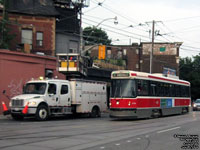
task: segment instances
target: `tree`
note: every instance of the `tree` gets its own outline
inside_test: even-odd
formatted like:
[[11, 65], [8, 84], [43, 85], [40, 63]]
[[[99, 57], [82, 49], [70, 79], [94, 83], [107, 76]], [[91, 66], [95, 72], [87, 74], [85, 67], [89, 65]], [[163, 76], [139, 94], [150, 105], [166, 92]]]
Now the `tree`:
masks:
[[8, 5], [8, 1], [6, 0], [0, 0], [0, 4], [3, 5], [2, 18], [0, 21], [0, 48], [7, 49], [9, 49], [10, 43], [13, 39], [14, 39], [15, 35], [10, 33], [11, 29], [10, 31], [9, 24], [10, 24], [8, 15], [7, 11]]
[[100, 28], [97, 28], [93, 26], [94, 27], [88, 27], [84, 28], [83, 33], [83, 38], [85, 41], [85, 45], [91, 45], [98, 44], [109, 45], [111, 44], [111, 40], [108, 37], [107, 33]]
[[186, 80], [190, 82], [191, 84], [191, 96], [193, 100], [199, 98], [200, 98], [200, 91], [199, 93], [200, 89], [200, 56], [196, 55], [198, 56], [193, 56], [193, 58], [188, 58], [188, 57], [181, 59], [180, 60], [180, 79]]

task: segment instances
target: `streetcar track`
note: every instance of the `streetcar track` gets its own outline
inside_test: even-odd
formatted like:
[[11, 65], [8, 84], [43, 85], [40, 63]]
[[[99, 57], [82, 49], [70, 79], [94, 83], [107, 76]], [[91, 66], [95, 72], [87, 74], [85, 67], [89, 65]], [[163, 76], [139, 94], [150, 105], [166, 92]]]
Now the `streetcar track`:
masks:
[[[79, 136], [88, 135], [104, 134], [108, 133], [111, 134], [117, 132], [124, 132], [124, 136], [128, 133], [125, 131], [135, 130], [139, 130], [137, 129], [144, 130], [150, 128], [156, 128], [161, 126], [166, 127], [169, 120], [166, 121], [168, 122], [162, 123], [162, 118], [158, 121], [161, 121], [160, 124], [155, 125], [155, 124], [158, 120], [156, 119], [144, 120], [140, 120], [136, 122], [130, 122], [127, 126], [127, 123], [125, 129], [123, 125], [129, 121], [123, 122], [119, 121], [115, 121], [105, 120], [103, 121], [109, 121], [112, 123], [108, 123], [99, 125], [99, 121], [95, 120], [97, 121], [89, 131], [91, 132], [86, 131], [78, 134], [73, 132], [75, 130], [79, 129], [81, 130], [80, 126], [77, 126], [77, 123], [81, 122], [82, 123], [82, 120], [71, 123], [69, 122], [72, 120], [65, 122], [58, 122], [62, 124], [45, 125], [49, 123], [47, 122], [38, 122], [38, 124], [34, 124], [35, 125], [39, 125], [34, 127], [34, 128], [38, 128], [43, 129], [47, 128], [49, 130], [29, 133], [25, 133], [21, 134], [16, 133], [12, 135], [5, 136], [1, 136], [0, 139], [1, 141], [8, 140], [20, 142], [16, 144], [12, 144], [4, 146], [0, 146], [0, 149], [2, 149], [17, 146], [26, 145], [49, 141], [59, 139], [67, 138], [71, 138]], [[59, 133], [64, 131], [62, 130], [69, 131], [73, 133], [74, 134], [70, 134], [67, 132], [66, 134], [57, 136], [53, 135], [49, 136], [50, 135], [45, 135], [39, 136], [42, 134], [47, 133], [49, 134], [58, 132]], [[24, 132], [28, 131], [27, 126], [26, 127], [26, 129], [14, 130], [4, 130], [5, 133], [9, 131], [13, 132], [14, 131], [19, 132], [19, 133], [24, 131]], [[18, 140], [29, 139], [34, 139], [28, 142], [21, 142], [16, 140], [20, 139]], [[56, 127], [57, 128], [64, 127], [68, 127], [65, 129], [61, 129], [53, 130], [51, 129]], [[18, 125], [23, 128], [25, 124], [26, 125], [33, 125], [33, 124], [26, 124], [26, 123], [21, 126], [21, 124]], [[90, 121], [90, 119], [88, 119], [86, 123], [82, 125], [88, 125], [88, 121]], [[101, 130], [96, 131], [96, 128], [98, 128]], [[97, 140], [92, 140], [94, 141], [92, 142], [100, 140], [98, 138]], [[190, 123], [191, 120], [186, 121]], [[37, 136], [35, 136], [37, 134], [41, 134]], [[59, 150], [64, 149], [63, 147]], [[178, 118], [182, 119], [179, 117], [178, 117]]]

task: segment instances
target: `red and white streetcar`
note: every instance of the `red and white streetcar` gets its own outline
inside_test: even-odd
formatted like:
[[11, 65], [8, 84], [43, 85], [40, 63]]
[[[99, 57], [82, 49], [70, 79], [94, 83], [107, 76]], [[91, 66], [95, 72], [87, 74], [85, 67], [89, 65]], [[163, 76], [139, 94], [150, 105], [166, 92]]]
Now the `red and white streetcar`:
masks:
[[184, 80], [180, 80], [176, 77], [167, 77], [161, 74], [151, 74], [142, 72], [138, 72], [126, 70], [120, 70], [118, 71], [113, 71], [111, 75], [112, 82], [111, 86], [110, 107], [110, 117], [119, 118], [148, 118], [176, 114], [180, 114], [189, 112], [189, 107], [191, 102], [190, 93], [190, 83]]

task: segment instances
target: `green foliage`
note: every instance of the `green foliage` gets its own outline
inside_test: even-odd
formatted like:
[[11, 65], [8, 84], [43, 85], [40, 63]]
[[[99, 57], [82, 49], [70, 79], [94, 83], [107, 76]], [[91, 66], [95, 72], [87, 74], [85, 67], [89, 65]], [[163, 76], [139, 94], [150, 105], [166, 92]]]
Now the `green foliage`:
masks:
[[84, 27], [83, 34], [83, 38], [85, 41], [85, 45], [91, 45], [98, 44], [109, 45], [111, 44], [111, 40], [108, 37], [107, 33], [100, 28], [92, 27], [86, 27], [85, 29]]
[[180, 79], [186, 80], [190, 82], [191, 84], [191, 96], [193, 100], [199, 98], [200, 98], [200, 91], [199, 93], [200, 89], [200, 56], [197, 55], [192, 58], [187, 57], [180, 60]]

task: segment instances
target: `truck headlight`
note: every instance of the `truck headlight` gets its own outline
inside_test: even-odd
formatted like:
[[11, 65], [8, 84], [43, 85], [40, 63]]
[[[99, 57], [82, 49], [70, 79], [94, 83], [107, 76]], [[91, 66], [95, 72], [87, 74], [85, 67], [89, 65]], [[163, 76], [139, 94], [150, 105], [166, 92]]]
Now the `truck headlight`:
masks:
[[29, 105], [34, 105], [34, 106], [38, 103], [34, 101], [30, 102], [29, 101]]
[[193, 107], [196, 107], [196, 104], [193, 104]]

